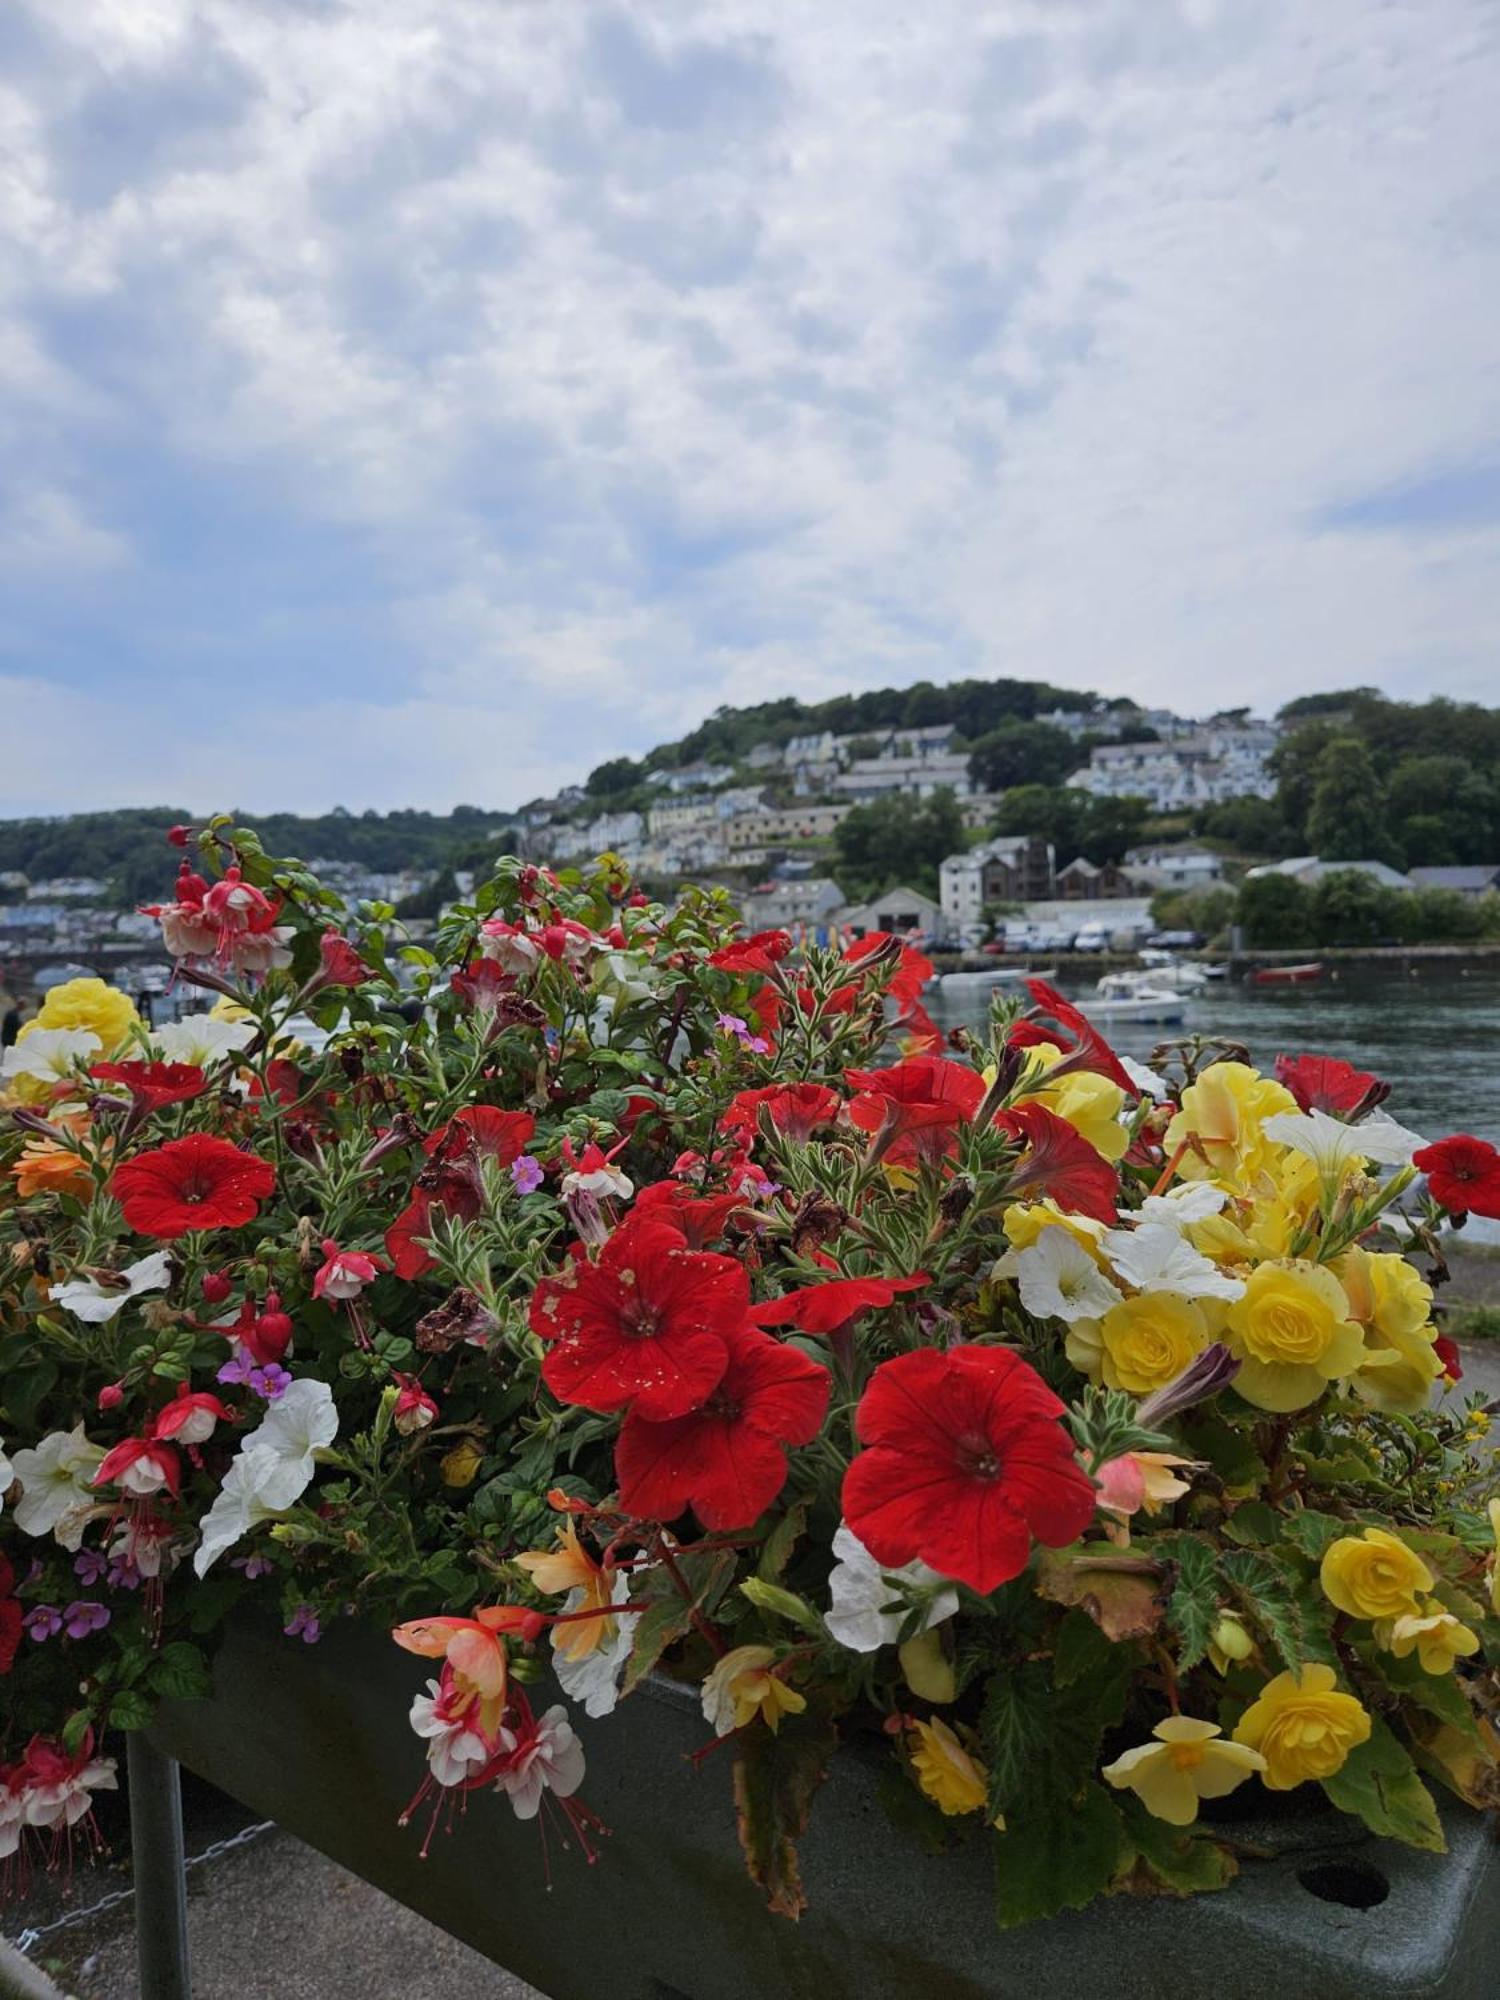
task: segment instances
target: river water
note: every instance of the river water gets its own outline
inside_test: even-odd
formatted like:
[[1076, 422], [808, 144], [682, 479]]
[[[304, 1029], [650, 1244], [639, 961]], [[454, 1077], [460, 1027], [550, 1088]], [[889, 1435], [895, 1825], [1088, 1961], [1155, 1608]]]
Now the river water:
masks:
[[[1500, 973], [1404, 977], [1354, 968], [1305, 987], [1254, 987], [1223, 979], [1190, 1001], [1183, 1027], [1101, 1023], [1112, 1042], [1124, 1053], [1143, 1061], [1160, 1041], [1195, 1033], [1245, 1042], [1257, 1066], [1270, 1074], [1277, 1054], [1334, 1054], [1392, 1083], [1387, 1109], [1400, 1122], [1432, 1139], [1462, 1129], [1500, 1144]], [[942, 1024], [982, 1028], [988, 1013], [988, 995], [945, 1000], [939, 987], [934, 1016]], [[1060, 975], [1057, 986], [1086, 1011], [1093, 982]]]

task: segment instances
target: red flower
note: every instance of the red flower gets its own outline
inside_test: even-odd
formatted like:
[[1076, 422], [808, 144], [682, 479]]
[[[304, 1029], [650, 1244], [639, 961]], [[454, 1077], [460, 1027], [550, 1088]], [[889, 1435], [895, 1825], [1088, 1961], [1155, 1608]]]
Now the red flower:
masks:
[[158, 1441], [154, 1436], [129, 1437], [108, 1452], [93, 1475], [91, 1485], [116, 1484], [125, 1492], [135, 1498], [147, 1497], [165, 1488], [174, 1499], [179, 1495], [181, 1467], [177, 1452], [170, 1443]]
[[1471, 1135], [1458, 1134], [1414, 1152], [1413, 1163], [1427, 1177], [1429, 1190], [1435, 1200], [1452, 1214], [1469, 1213], [1500, 1220], [1500, 1153], [1488, 1142]]
[[1080, 1011], [1047, 982], [1035, 977], [1024, 982], [1034, 1003], [1066, 1032], [1028, 1018], [1014, 1022], [1007, 1036], [1008, 1046], [1022, 1048], [1045, 1043], [1064, 1049], [1063, 1059], [1050, 1069], [1049, 1078], [1058, 1078], [1073, 1071], [1086, 1070], [1105, 1076], [1133, 1099], [1139, 1091], [1107, 1042]]
[[735, 1192], [701, 1196], [684, 1183], [668, 1180], [654, 1183], [639, 1190], [634, 1205], [635, 1212], [657, 1215], [680, 1230], [689, 1250], [702, 1250], [723, 1236], [729, 1217], [744, 1206], [743, 1198]]
[[[943, 1036], [921, 1002], [922, 991], [935, 974], [932, 961], [919, 950], [884, 933], [872, 932], [846, 947], [843, 956], [850, 964], [859, 964], [877, 954], [879, 964], [888, 963], [895, 945], [896, 969], [884, 990], [897, 1004], [896, 1027], [904, 1032], [905, 1046], [914, 1051], [934, 1050], [941, 1045]], [[825, 1012], [847, 1012], [860, 989], [854, 985], [837, 989], [825, 1005]]]
[[1276, 1077], [1292, 1094], [1303, 1113], [1320, 1110], [1347, 1118], [1374, 1107], [1389, 1095], [1390, 1087], [1372, 1074], [1358, 1070], [1338, 1058], [1305, 1054], [1295, 1057], [1279, 1055], [1275, 1063]]
[[846, 1080], [857, 1093], [847, 1108], [850, 1120], [858, 1129], [874, 1134], [887, 1130], [892, 1136], [883, 1156], [896, 1164], [917, 1160], [933, 1164], [955, 1151], [957, 1126], [972, 1119], [986, 1093], [983, 1079], [968, 1065], [932, 1056], [916, 1056], [883, 1070], [846, 1072]]
[[963, 1345], [944, 1351], [924, 1347], [885, 1362], [875, 1372], [857, 1410], [856, 1427], [863, 1449], [845, 1474], [842, 1499], [846, 1522], [880, 1564], [895, 1567], [916, 1559], [986, 1595], [1025, 1569], [1033, 1539], [1058, 1548], [1078, 1538], [1095, 1514], [1095, 1493], [1058, 1418], [1065, 1407], [1027, 1363], [1009, 1350]]
[[490, 1013], [496, 1009], [502, 997], [514, 992], [517, 980], [493, 959], [477, 956], [470, 961], [465, 970], [453, 972], [450, 978], [450, 988], [463, 1004], [481, 1013]]
[[862, 1277], [840, 1278], [790, 1292], [775, 1300], [752, 1307], [751, 1318], [761, 1327], [792, 1325], [814, 1335], [832, 1335], [862, 1311], [889, 1306], [897, 1296], [924, 1287], [930, 1280], [925, 1272], [897, 1278]]
[[766, 930], [721, 947], [709, 955], [707, 962], [710, 966], [733, 973], [754, 972], [769, 976], [777, 964], [789, 954], [791, 947], [790, 935], [784, 930]]
[[384, 1236], [394, 1275], [410, 1281], [434, 1269], [434, 1261], [420, 1239], [431, 1236], [435, 1212], [471, 1222], [482, 1212], [485, 1196], [480, 1160], [485, 1156], [504, 1169], [518, 1158], [536, 1130], [531, 1113], [500, 1110], [489, 1106], [469, 1106], [457, 1113], [454, 1119], [422, 1142], [428, 1162], [419, 1170], [411, 1200]]
[[994, 1124], [1028, 1148], [1013, 1173], [1009, 1190], [1012, 1198], [1037, 1199], [1049, 1195], [1061, 1207], [1111, 1225], [1117, 1221], [1119, 1179], [1117, 1170], [1065, 1120], [1039, 1103], [1028, 1103], [997, 1114]]
[[504, 1110], [476, 1104], [460, 1110], [449, 1124], [423, 1142], [423, 1151], [430, 1155], [435, 1154], [448, 1138], [468, 1133], [480, 1155], [491, 1158], [501, 1168], [509, 1167], [525, 1149], [535, 1132], [535, 1119], [531, 1113]]
[[721, 1120], [721, 1131], [741, 1136], [748, 1146], [759, 1136], [759, 1113], [764, 1106], [775, 1129], [795, 1144], [806, 1144], [816, 1130], [835, 1121], [842, 1103], [835, 1091], [816, 1083], [807, 1082], [769, 1086], [741, 1091], [732, 1098]]
[[1439, 1336], [1433, 1341], [1434, 1351], [1442, 1366], [1442, 1371], [1450, 1383], [1455, 1384], [1461, 1381], [1464, 1372], [1461, 1362], [1461, 1354], [1457, 1342], [1448, 1336]]
[[652, 1421], [678, 1416], [702, 1403], [726, 1371], [730, 1335], [745, 1323], [749, 1302], [748, 1281], [741, 1263], [721, 1254], [690, 1251], [681, 1232], [659, 1215], [632, 1214], [608, 1239], [594, 1264], [576, 1244], [563, 1274], [541, 1280], [530, 1304], [530, 1328], [551, 1347], [541, 1367], [544, 1380], [561, 1400], [606, 1413], [632, 1406]]
[[373, 970], [365, 963], [349, 940], [339, 932], [331, 930], [323, 933], [319, 941], [321, 968], [315, 977], [318, 987], [357, 987], [375, 976]]
[[0, 1675], [8, 1674], [13, 1666], [23, 1628], [23, 1611], [20, 1603], [13, 1594], [15, 1577], [13, 1566], [4, 1555], [0, 1553]]
[[167, 1240], [198, 1230], [238, 1227], [254, 1219], [260, 1202], [272, 1193], [276, 1179], [271, 1164], [221, 1138], [195, 1133], [139, 1155], [116, 1168], [110, 1185], [130, 1229]]
[[147, 1110], [154, 1110], [169, 1104], [194, 1099], [206, 1088], [207, 1079], [201, 1067], [193, 1064], [135, 1060], [91, 1064], [90, 1075], [101, 1081], [120, 1083], [128, 1087], [136, 1101]]
[[638, 1400], [627, 1415], [617, 1443], [615, 1459], [622, 1509], [640, 1518], [671, 1521], [690, 1504], [703, 1525], [713, 1531], [744, 1527], [758, 1518], [778, 1495], [786, 1479], [786, 1447], [809, 1443], [820, 1429], [832, 1384], [827, 1369], [804, 1354], [748, 1327], [739, 1326], [728, 1336], [728, 1366], [704, 1405], [665, 1422], [647, 1419]]

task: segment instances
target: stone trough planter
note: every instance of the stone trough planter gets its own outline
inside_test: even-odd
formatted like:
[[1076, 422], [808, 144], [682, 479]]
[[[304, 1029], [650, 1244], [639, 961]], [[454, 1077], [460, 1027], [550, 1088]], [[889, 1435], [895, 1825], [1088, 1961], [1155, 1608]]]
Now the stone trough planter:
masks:
[[[1189, 1902], [1122, 1897], [1002, 1936], [993, 1926], [989, 1855], [982, 1841], [946, 1857], [922, 1854], [891, 1827], [875, 1795], [873, 1765], [855, 1749], [839, 1754], [800, 1849], [811, 1908], [798, 1924], [770, 1915], [742, 1870], [724, 1770], [684, 1761], [708, 1736], [692, 1692], [658, 1681], [602, 1722], [580, 1721], [590, 1766], [583, 1795], [614, 1831], [595, 1867], [551, 1842], [550, 1889], [536, 1826], [517, 1823], [506, 1799], [477, 1792], [451, 1835], [438, 1831], [423, 1862], [421, 1826], [396, 1823], [424, 1768], [405, 1715], [424, 1668], [373, 1628], [344, 1625], [313, 1649], [290, 1644], [275, 1630], [244, 1622], [231, 1629], [217, 1658], [214, 1700], [166, 1704], [151, 1744], [558, 2000], [990, 2000], [1070, 1989], [1135, 2000], [1175, 1993], [1262, 2000], [1269, 1994], [1351, 2000], [1420, 1996], [1476, 2000], [1495, 1992], [1500, 1921], [1500, 1848], [1478, 1815], [1445, 1811], [1449, 1856], [1437, 1859], [1363, 1836], [1339, 1815], [1244, 1827], [1244, 1838], [1277, 1847], [1275, 1858], [1249, 1862], [1229, 1890]], [[152, 2000], [187, 1992], [161, 1964], [169, 1921], [142, 1904], [140, 1932], [157, 1940]], [[163, 1884], [160, 1814], [143, 1863], [139, 1895]], [[150, 1769], [175, 1775], [144, 1743], [139, 1752], [143, 1814], [154, 1810]]]

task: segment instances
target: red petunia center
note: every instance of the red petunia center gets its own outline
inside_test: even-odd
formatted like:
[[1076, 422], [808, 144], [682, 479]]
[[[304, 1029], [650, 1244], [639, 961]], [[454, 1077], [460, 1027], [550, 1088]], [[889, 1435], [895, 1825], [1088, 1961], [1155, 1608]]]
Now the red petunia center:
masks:
[[653, 1304], [637, 1294], [622, 1305], [620, 1312], [620, 1326], [622, 1333], [631, 1338], [646, 1339], [654, 1337], [660, 1329], [661, 1317]]
[[744, 1405], [721, 1386], [714, 1392], [703, 1406], [703, 1415], [733, 1423], [738, 1422], [744, 1414]]
[[955, 1441], [955, 1456], [958, 1468], [964, 1476], [985, 1481], [1000, 1478], [1002, 1471], [1002, 1461], [989, 1438], [980, 1432], [962, 1434]]

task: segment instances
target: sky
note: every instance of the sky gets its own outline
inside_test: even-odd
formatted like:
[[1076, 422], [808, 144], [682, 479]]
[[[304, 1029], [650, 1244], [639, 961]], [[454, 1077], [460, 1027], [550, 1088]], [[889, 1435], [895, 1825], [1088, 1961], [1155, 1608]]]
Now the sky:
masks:
[[1500, 656], [1500, 4], [1483, 0], [638, 0], [3, 0], [0, 55], [0, 813], [166, 802], [192, 809], [511, 805], [681, 733], [719, 705], [974, 675], [1034, 677], [1197, 713], [1351, 684], [1495, 700]]

